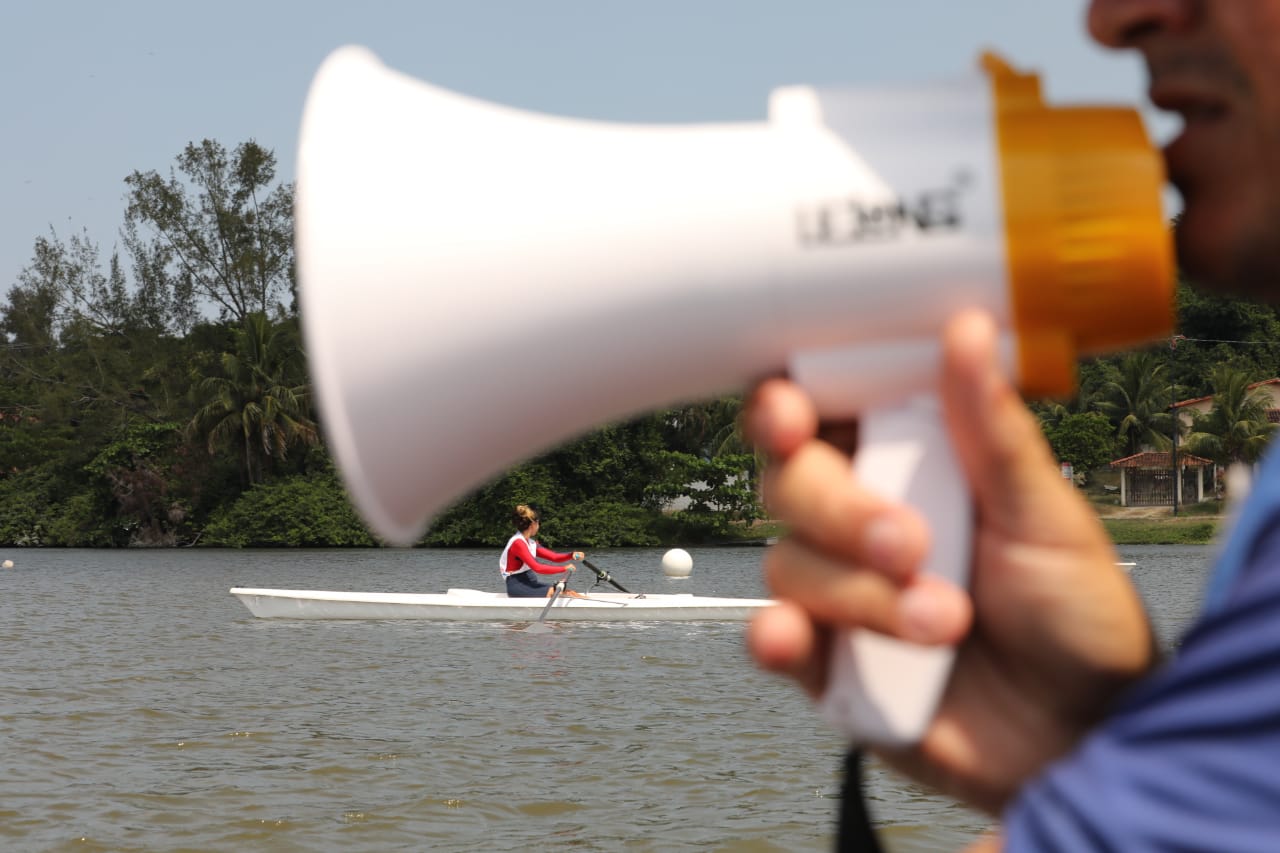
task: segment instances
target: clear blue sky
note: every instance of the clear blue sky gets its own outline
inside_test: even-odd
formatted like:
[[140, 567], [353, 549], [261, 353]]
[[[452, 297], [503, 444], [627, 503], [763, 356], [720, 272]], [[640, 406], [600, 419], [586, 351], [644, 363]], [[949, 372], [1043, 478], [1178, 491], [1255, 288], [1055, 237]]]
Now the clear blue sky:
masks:
[[101, 246], [104, 263], [118, 239], [124, 208], [124, 177], [135, 169], [166, 173], [185, 143], [211, 137], [230, 147], [251, 137], [277, 153], [283, 178], [292, 179], [298, 121], [309, 79], [327, 52], [344, 43], [364, 43], [393, 67], [440, 85], [499, 102], [542, 111], [618, 121], [762, 120], [771, 88], [794, 83], [832, 84], [939, 79], [968, 71], [982, 48], [995, 48], [1020, 67], [1040, 70], [1050, 99], [1140, 103], [1146, 78], [1136, 60], [1103, 52], [1088, 41], [1083, 24], [1084, 0], [649, 0], [643, 3], [606, 0], [326, 0], [186, 2], [182, 0], [34, 0], [0, 7], [0, 298], [30, 259], [33, 240], [52, 226], [63, 239], [84, 229]]

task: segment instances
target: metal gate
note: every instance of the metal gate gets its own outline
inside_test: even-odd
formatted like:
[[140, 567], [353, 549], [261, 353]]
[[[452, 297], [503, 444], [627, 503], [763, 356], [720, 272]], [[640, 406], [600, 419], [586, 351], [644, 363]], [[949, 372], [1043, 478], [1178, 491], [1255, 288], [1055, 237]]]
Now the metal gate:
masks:
[[1129, 472], [1127, 495], [1127, 503], [1131, 506], [1172, 506], [1173, 498], [1173, 479], [1171, 470], [1149, 469], [1134, 469]]
[[[1129, 506], [1173, 506], [1173, 471], [1166, 469], [1131, 469], [1128, 476], [1126, 500]], [[1185, 467], [1181, 469], [1182, 483], [1182, 499], [1179, 505], [1197, 502], [1198, 488], [1197, 472], [1195, 468]]]

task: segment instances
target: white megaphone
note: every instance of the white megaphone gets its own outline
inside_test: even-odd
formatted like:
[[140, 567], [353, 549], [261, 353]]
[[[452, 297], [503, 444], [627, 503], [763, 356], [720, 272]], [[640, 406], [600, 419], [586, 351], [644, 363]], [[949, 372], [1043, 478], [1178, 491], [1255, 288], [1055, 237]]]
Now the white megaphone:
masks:
[[[387, 69], [364, 49], [347, 47], [326, 59], [307, 99], [298, 159], [296, 225], [301, 312], [325, 432], [355, 501], [374, 531], [392, 544], [415, 542], [432, 515], [501, 471], [591, 428], [663, 406], [731, 391], [762, 377], [787, 372], [809, 389], [824, 416], [859, 416], [861, 441], [854, 475], [885, 494], [916, 505], [931, 525], [934, 545], [925, 570], [965, 583], [971, 556], [969, 496], [938, 415], [938, 335], [945, 320], [963, 307], [983, 306], [1002, 324], [1007, 368], [1029, 395], [1070, 394], [1078, 356], [1166, 335], [1172, 320], [1172, 244], [1161, 210], [1162, 167], [1134, 111], [1112, 108], [1048, 108], [1037, 81], [987, 56], [983, 74], [933, 87], [816, 90], [797, 86], [772, 93], [768, 122], [677, 126], [619, 125], [536, 115], [452, 94]], [[903, 744], [921, 737], [945, 685], [953, 654], [858, 631], [838, 639], [824, 713], [856, 739]]]

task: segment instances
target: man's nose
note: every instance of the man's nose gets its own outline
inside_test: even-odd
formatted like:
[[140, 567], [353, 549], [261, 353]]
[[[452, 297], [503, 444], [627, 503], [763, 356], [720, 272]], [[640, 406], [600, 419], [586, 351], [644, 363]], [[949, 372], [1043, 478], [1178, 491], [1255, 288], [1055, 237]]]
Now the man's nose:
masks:
[[1193, 23], [1201, 0], [1092, 0], [1088, 12], [1088, 28], [1093, 38], [1102, 45], [1114, 48], [1131, 47], [1145, 35], [1158, 32], [1184, 29]]

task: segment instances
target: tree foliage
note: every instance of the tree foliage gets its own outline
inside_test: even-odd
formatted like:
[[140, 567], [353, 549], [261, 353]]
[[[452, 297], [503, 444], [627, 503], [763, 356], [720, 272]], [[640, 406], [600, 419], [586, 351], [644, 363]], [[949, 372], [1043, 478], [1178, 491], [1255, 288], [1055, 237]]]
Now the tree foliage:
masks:
[[717, 400], [680, 409], [652, 413], [622, 424], [606, 425], [509, 471], [470, 494], [434, 520], [423, 541], [430, 545], [478, 544], [500, 546], [512, 533], [510, 514], [515, 505], [523, 503], [538, 507], [544, 519], [540, 538], [548, 544], [594, 548], [625, 545], [655, 545], [674, 538], [687, 542], [729, 538], [761, 515], [753, 470], [754, 457], [749, 454], [708, 457], [669, 448], [704, 446], [736, 419], [737, 404], [730, 400]]
[[1260, 394], [1250, 389], [1251, 379], [1246, 373], [1229, 365], [1223, 364], [1215, 367], [1212, 374], [1212, 407], [1207, 414], [1193, 413], [1193, 425], [1184, 447], [1188, 452], [1211, 459], [1219, 465], [1228, 466], [1234, 463], [1253, 464], [1259, 460], [1275, 428], [1268, 418], [1267, 407]]
[[[86, 232], [64, 237], [51, 230], [34, 238], [32, 260], [9, 285], [0, 309], [0, 544], [100, 547], [157, 545], [290, 546], [363, 546], [374, 542], [347, 500], [315, 419], [296, 313], [291, 185], [277, 181], [275, 154], [250, 140], [229, 150], [214, 140], [187, 145], [166, 173], [136, 170], [124, 179], [127, 195], [121, 230], [123, 249], [104, 257]], [[540, 535], [549, 546], [590, 548], [734, 539], [760, 519], [760, 462], [743, 441], [739, 421], [742, 398], [730, 396], [682, 405], [596, 429], [512, 468], [458, 500], [429, 525], [424, 544], [500, 546], [511, 535], [510, 510], [520, 502], [538, 507], [546, 521]], [[1177, 340], [1134, 353], [1092, 360], [1082, 365], [1080, 394], [1075, 400], [1035, 406], [1055, 451], [1082, 472], [1106, 462], [1109, 455], [1167, 443], [1172, 396], [1215, 393], [1221, 399], [1216, 421], [1198, 420], [1188, 444], [1217, 459], [1253, 459], [1270, 433], [1226, 366], [1257, 380], [1280, 375], [1279, 324], [1271, 308], [1204, 296], [1182, 285]]]
[[253, 486], [230, 504], [216, 511], [205, 529], [206, 544], [233, 547], [369, 547], [376, 544], [351, 505], [334, 471], [331, 467], [306, 475], [296, 475]]
[[1170, 365], [1171, 379], [1188, 398], [1213, 394], [1212, 380], [1214, 367], [1225, 364], [1259, 379], [1280, 376], [1280, 322], [1271, 306], [1204, 293], [1183, 282], [1178, 289], [1178, 336], [1164, 352]]
[[207, 139], [183, 149], [167, 179], [154, 171], [134, 172], [124, 180], [130, 189], [125, 221], [129, 244], [140, 266], [140, 281], [186, 298], [198, 297], [216, 305], [221, 318], [243, 323], [253, 314], [275, 315], [285, 310], [285, 296], [292, 298], [294, 276], [292, 246], [292, 185], [274, 185], [276, 168], [275, 154], [250, 139], [229, 152], [220, 143]]
[[1111, 420], [1124, 452], [1128, 454], [1136, 453], [1146, 445], [1163, 451], [1171, 445], [1175, 421], [1169, 410], [1173, 397], [1173, 391], [1167, 377], [1167, 365], [1149, 350], [1126, 355], [1119, 364], [1118, 375], [1103, 384], [1097, 404], [1098, 410]]
[[1057, 459], [1072, 464], [1072, 469], [1085, 475], [1113, 460], [1118, 439], [1114, 427], [1106, 416], [1099, 412], [1095, 412], [1066, 413], [1055, 422], [1045, 425], [1045, 435]]
[[273, 463], [283, 462], [292, 446], [308, 447], [318, 443], [318, 432], [310, 410], [310, 395], [295, 322], [273, 323], [261, 314], [250, 314], [237, 331], [235, 351], [221, 353], [218, 372], [200, 378], [195, 390], [200, 407], [190, 421], [190, 432], [203, 440], [211, 454], [220, 446], [230, 447], [242, 460], [245, 485], [258, 484]]

